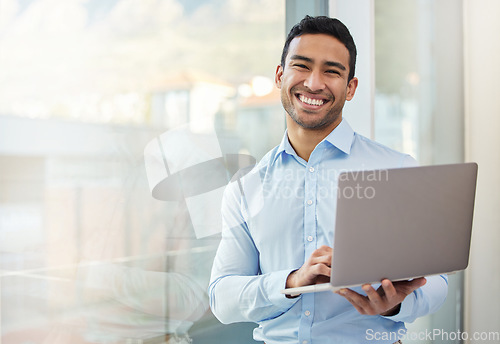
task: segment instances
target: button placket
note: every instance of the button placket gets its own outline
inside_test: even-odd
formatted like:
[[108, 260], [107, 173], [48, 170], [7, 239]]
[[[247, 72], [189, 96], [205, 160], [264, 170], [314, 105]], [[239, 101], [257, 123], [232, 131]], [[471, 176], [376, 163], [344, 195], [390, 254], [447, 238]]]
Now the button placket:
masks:
[[[308, 259], [317, 247], [317, 227], [316, 218], [317, 196], [316, 192], [317, 188], [317, 167], [310, 158], [308, 165], [305, 167], [304, 174], [304, 218], [303, 237], [305, 249], [304, 252], [304, 262]], [[311, 334], [310, 329], [313, 321], [314, 305], [314, 295], [310, 294], [304, 294], [302, 297], [302, 314], [299, 327], [299, 343], [308, 344], [311, 340], [310, 336]]]

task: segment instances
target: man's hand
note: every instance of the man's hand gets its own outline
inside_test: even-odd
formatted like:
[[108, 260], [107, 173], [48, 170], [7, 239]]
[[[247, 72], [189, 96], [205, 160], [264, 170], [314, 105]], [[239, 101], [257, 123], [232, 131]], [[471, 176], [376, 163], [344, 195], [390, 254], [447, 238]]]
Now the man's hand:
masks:
[[301, 268], [292, 272], [288, 277], [286, 283], [286, 287], [290, 288], [311, 285], [321, 283], [327, 283], [330, 279], [332, 255], [332, 248], [327, 246], [323, 246], [313, 252], [310, 257]]
[[383, 280], [380, 287], [376, 290], [369, 284], [362, 285], [362, 289], [366, 292], [367, 296], [363, 296], [350, 289], [342, 289], [336, 292], [337, 293], [345, 297], [356, 309], [360, 314], [389, 316], [396, 315], [399, 311], [401, 302], [410, 294], [415, 290], [425, 285], [426, 279], [422, 277], [407, 281], [401, 281], [392, 283], [390, 280], [386, 279]]

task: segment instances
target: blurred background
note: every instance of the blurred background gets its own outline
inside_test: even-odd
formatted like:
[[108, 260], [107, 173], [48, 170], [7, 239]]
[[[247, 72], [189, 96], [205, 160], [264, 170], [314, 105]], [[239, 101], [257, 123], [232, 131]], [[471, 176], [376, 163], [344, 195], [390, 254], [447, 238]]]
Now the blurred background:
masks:
[[[450, 277], [450, 293], [442, 310], [409, 326], [410, 331], [432, 330], [480, 332], [500, 332], [500, 274], [500, 233], [500, 185], [497, 175], [500, 164], [498, 132], [500, 128], [499, 72], [500, 46], [497, 37], [500, 2], [493, 0], [253, 0], [0, 0], [0, 344], [140, 343], [251, 343], [253, 324], [220, 325], [208, 308], [207, 288], [212, 259], [219, 240], [217, 230], [200, 236], [188, 197], [156, 199], [152, 196], [144, 159], [145, 145], [181, 126], [203, 139], [220, 144], [209, 160], [234, 154], [259, 159], [280, 141], [286, 126], [278, 90], [273, 86], [274, 74], [288, 30], [306, 14], [338, 17], [349, 27], [359, 48], [357, 74], [361, 84], [355, 98], [343, 112], [355, 130], [393, 148], [411, 154], [423, 165], [472, 161], [480, 165], [470, 269]], [[200, 146], [188, 146], [182, 140], [163, 147], [166, 151], [182, 151], [183, 157], [198, 157]], [[435, 342], [479, 342], [459, 337]], [[433, 343], [425, 338], [414, 343]], [[498, 337], [486, 341], [500, 343]]]

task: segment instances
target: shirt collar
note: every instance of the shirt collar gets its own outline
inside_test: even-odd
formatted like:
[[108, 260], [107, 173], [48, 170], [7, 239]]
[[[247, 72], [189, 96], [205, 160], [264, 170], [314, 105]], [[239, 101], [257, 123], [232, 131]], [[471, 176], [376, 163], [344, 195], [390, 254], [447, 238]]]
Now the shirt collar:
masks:
[[[354, 135], [354, 131], [345, 119], [342, 119], [341, 123], [322, 141], [328, 142], [342, 151], [347, 154], [350, 154], [351, 147], [353, 140]], [[283, 152], [292, 155], [297, 156], [296, 152], [291, 145], [288, 138], [288, 130], [285, 130], [285, 132], [281, 142], [277, 149], [272, 162], [273, 164], [276, 160]]]
[[330, 143], [345, 153], [350, 154], [351, 147], [353, 142], [354, 132], [351, 127], [345, 119], [342, 119], [341, 123], [323, 140]]
[[290, 155], [297, 155], [290, 143], [288, 139], [288, 130], [286, 129], [281, 142], [279, 146], [278, 147], [273, 159], [272, 163], [274, 163], [279, 156], [284, 152]]

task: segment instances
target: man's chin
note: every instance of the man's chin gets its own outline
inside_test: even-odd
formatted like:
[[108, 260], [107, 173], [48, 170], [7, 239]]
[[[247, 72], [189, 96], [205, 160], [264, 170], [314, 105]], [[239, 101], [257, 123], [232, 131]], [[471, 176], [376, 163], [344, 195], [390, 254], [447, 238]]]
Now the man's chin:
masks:
[[328, 125], [328, 123], [320, 122], [319, 123], [315, 122], [306, 122], [302, 121], [298, 120], [300, 121], [295, 121], [298, 125], [304, 129], [313, 130], [320, 130], [325, 129]]
[[313, 130], [321, 130], [326, 128], [332, 125], [336, 121], [334, 120], [328, 120], [324, 118], [319, 118], [315, 119], [313, 118], [309, 118], [293, 117], [291, 116], [294, 122], [298, 125], [304, 129]]

